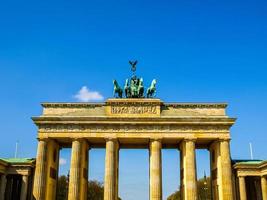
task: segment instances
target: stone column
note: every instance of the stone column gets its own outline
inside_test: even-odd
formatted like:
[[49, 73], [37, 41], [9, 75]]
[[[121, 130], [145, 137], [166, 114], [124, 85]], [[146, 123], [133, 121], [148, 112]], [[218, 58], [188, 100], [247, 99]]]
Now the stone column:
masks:
[[22, 183], [21, 187], [20, 200], [26, 200], [27, 196], [28, 186], [28, 175], [23, 175], [22, 178]]
[[162, 200], [162, 166], [161, 151], [162, 145], [160, 140], [152, 140], [150, 143], [149, 153], [150, 157], [149, 156], [150, 164], [150, 169], [149, 173], [150, 179], [150, 200]]
[[247, 200], [246, 190], [245, 177], [243, 176], [239, 176], [239, 188], [240, 196], [240, 200]]
[[80, 156], [81, 152], [81, 140], [77, 139], [72, 142], [72, 146], [71, 163], [70, 170], [69, 187], [68, 196], [68, 200], [79, 200], [80, 184], [80, 180], [81, 170], [80, 166], [81, 162]]
[[118, 195], [119, 191], [119, 145], [120, 144], [116, 145], [115, 154], [115, 200], [118, 200], [119, 198], [119, 193]]
[[45, 195], [46, 200], [56, 200], [57, 181], [58, 174], [59, 158], [59, 145], [55, 140], [51, 139], [50, 139], [47, 144], [47, 158], [46, 165], [47, 169], [46, 176], [46, 190]]
[[233, 198], [232, 179], [232, 174], [231, 161], [230, 154], [229, 139], [223, 139], [221, 140], [220, 141], [220, 154], [221, 160], [220, 158], [221, 166], [220, 174], [221, 184], [221, 194], [222, 200], [232, 200]]
[[266, 177], [262, 176], [261, 178], [261, 182], [262, 196], [263, 200], [267, 200], [267, 182]]
[[0, 199], [4, 199], [5, 195], [6, 183], [7, 182], [6, 175], [4, 174], [1, 175], [0, 184]]
[[35, 199], [36, 200], [43, 200], [45, 199], [46, 185], [46, 163], [47, 157], [46, 159], [47, 149], [47, 141], [45, 140], [39, 140], [37, 152], [36, 164], [34, 180], [33, 192], [33, 196]]
[[182, 195], [184, 200], [196, 200], [197, 198], [197, 183], [196, 178], [197, 180], [196, 174], [196, 170], [195, 151], [195, 140], [193, 139], [187, 139], [183, 141], [182, 141], [180, 145], [181, 159], [181, 183]]
[[88, 193], [88, 168], [89, 158], [88, 154], [89, 148], [88, 142], [85, 140], [83, 140], [82, 143], [81, 153], [80, 157], [81, 161], [81, 170], [80, 187], [80, 196], [79, 200], [87, 200], [88, 196], [87, 191]]
[[116, 178], [117, 180], [116, 174], [117, 176], [116, 169], [117, 171], [116, 166], [117, 166], [116, 161], [116, 152], [118, 148], [118, 141], [115, 139], [107, 139], [106, 144], [106, 148], [105, 167], [105, 173], [104, 192], [104, 200], [115, 200], [116, 196], [119, 193], [115, 190], [117, 189], [116, 185], [117, 181]]

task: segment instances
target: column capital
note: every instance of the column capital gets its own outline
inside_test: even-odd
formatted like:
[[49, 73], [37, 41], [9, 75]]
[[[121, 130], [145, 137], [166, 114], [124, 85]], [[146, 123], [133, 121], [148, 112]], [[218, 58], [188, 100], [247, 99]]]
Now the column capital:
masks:
[[85, 140], [85, 139], [78, 137], [74, 137], [73, 139], [72, 137], [72, 142], [75, 141], [79, 141], [80, 142], [84, 140]]
[[158, 137], [159, 138], [155, 137], [154, 138], [150, 138], [149, 142], [150, 140], [150, 142], [157, 141], [162, 142], [162, 138]]
[[118, 142], [118, 139], [114, 137], [106, 137], [105, 140], [107, 143], [109, 141]]
[[218, 138], [218, 141], [221, 142], [230, 142], [231, 140], [231, 138]]
[[47, 142], [51, 140], [52, 139], [48, 137], [44, 138], [41, 138], [37, 137], [37, 139], [39, 142], [42, 141]]
[[88, 140], [84, 138], [80, 138], [76, 137], [77, 138], [72, 138], [72, 142], [76, 141], [81, 142], [86, 142], [89, 147], [90, 147], [89, 141]]
[[183, 141], [188, 142], [192, 141], [190, 142], [196, 142], [197, 140], [197, 138], [191, 137], [189, 138], [184, 138], [181, 142]]

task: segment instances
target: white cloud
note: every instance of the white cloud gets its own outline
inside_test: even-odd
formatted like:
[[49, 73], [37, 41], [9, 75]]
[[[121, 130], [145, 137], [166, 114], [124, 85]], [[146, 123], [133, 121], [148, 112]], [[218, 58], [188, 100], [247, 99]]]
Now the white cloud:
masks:
[[59, 165], [65, 165], [67, 162], [67, 160], [63, 158], [60, 158], [59, 161]]
[[74, 97], [75, 98], [79, 101], [84, 102], [95, 101], [99, 101], [104, 99], [104, 98], [99, 92], [95, 91], [91, 91], [86, 87], [88, 86], [83, 86]]

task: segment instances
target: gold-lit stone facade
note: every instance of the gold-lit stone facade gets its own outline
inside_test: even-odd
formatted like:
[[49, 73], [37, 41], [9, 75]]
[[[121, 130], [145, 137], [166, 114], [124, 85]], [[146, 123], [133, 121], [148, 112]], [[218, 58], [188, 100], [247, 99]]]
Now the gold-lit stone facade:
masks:
[[247, 160], [243, 161], [245, 160], [234, 163], [233, 167], [233, 171], [234, 175], [233, 184], [236, 188], [234, 196], [237, 198], [235, 199], [246, 200], [252, 199], [255, 200], [267, 200], [267, 161]]
[[32, 186], [34, 171], [35, 163], [35, 159], [25, 158], [12, 158], [6, 159], [0, 158], [0, 200], [11, 200], [15, 199], [22, 200], [30, 200], [32, 196]]
[[236, 120], [226, 115], [226, 104], [222, 103], [165, 103], [158, 99], [109, 99], [104, 103], [43, 103], [43, 115], [32, 118], [38, 127], [38, 137], [39, 141], [36, 165], [36, 171], [34, 187], [34, 196], [36, 200], [55, 200], [54, 192], [56, 188], [54, 184], [56, 179], [53, 175], [58, 173], [58, 153], [60, 147], [72, 147], [69, 193], [69, 200], [83, 199], [86, 192], [86, 185], [88, 166], [88, 154], [89, 148], [100, 147], [106, 147], [104, 195], [104, 200], [118, 200], [118, 174], [119, 148], [147, 148], [150, 152], [149, 164], [150, 168], [150, 200], [162, 200], [162, 171], [161, 150], [165, 148], [175, 148], [180, 150], [181, 156], [181, 188], [183, 200], [197, 200], [196, 173], [195, 150], [199, 148], [205, 148], [209, 150], [211, 155], [211, 168], [213, 195], [213, 199], [233, 200], [233, 192], [229, 143], [230, 139], [230, 129]]

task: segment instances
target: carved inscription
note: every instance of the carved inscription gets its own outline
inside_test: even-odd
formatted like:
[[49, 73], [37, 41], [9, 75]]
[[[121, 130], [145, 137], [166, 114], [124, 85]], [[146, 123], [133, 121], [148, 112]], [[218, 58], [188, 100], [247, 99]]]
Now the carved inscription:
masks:
[[111, 106], [111, 113], [114, 114], [157, 114], [157, 107], [155, 106], [137, 106], [139, 107], [131, 106]]
[[107, 115], [112, 116], [119, 117], [117, 116], [126, 117], [160, 117], [161, 108], [161, 104], [162, 102], [158, 99], [112, 99], [108, 101], [107, 102], [106, 111]]

